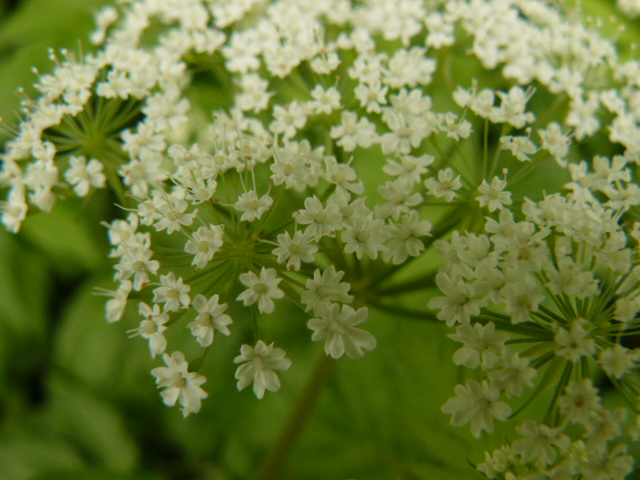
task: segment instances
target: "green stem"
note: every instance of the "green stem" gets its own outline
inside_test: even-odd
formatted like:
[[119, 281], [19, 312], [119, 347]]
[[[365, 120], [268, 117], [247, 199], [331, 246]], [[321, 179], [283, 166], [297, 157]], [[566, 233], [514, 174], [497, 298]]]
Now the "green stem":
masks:
[[280, 474], [287, 457], [294, 446], [311, 414], [323, 388], [331, 374], [335, 365], [335, 361], [324, 353], [316, 365], [293, 411], [280, 435], [260, 466], [253, 480], [271, 480], [282, 478]]

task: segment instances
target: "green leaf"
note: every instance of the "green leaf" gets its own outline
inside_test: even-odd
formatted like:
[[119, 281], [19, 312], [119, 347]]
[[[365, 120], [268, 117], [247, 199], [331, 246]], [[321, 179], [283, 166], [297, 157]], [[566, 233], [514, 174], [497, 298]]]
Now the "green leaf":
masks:
[[43, 347], [47, 337], [47, 327], [49, 295], [51, 281], [47, 264], [41, 256], [20, 244], [17, 237], [0, 229], [0, 299], [0, 387], [4, 393], [2, 398], [18, 393], [15, 389], [16, 383], [21, 382], [33, 372], [35, 366], [39, 365], [44, 354]]
[[40, 473], [28, 479], [31, 480], [162, 480], [163, 477], [147, 472], [137, 472], [134, 474], [124, 474], [111, 472], [95, 469], [57, 469], [51, 471]]
[[128, 339], [126, 331], [138, 326], [139, 320], [134, 310], [117, 324], [108, 324], [105, 315], [105, 307], [107, 298], [96, 294], [95, 286], [112, 286], [111, 275], [98, 279], [92, 276], [79, 288], [77, 293], [64, 311], [54, 344], [53, 360], [56, 367], [94, 388], [113, 395], [134, 395], [141, 390], [149, 395], [156, 396], [149, 370], [154, 366], [150, 358], [148, 348], [142, 339]]
[[29, 431], [24, 428], [13, 432], [1, 431], [2, 445], [0, 449], [0, 477], [4, 480], [25, 480], [44, 470], [55, 468], [77, 468], [83, 466], [83, 460], [77, 451], [65, 441], [59, 437], [42, 431]]
[[[31, 98], [37, 94], [32, 85], [38, 78], [32, 73], [32, 66], [44, 72], [51, 71], [54, 64], [48, 59], [48, 50], [51, 46], [55, 48], [66, 47], [73, 51], [78, 51], [78, 39], [87, 39], [87, 35], [93, 28], [93, 12], [101, 5], [106, 4], [105, 0], [66, 0], [62, 3], [48, 0], [23, 0], [18, 9], [0, 24], [0, 100], [0, 114], [10, 125], [16, 122], [21, 99], [15, 95], [16, 89], [21, 86], [25, 87], [25, 91]], [[89, 46], [86, 40], [82, 46], [86, 50]], [[0, 132], [0, 141], [5, 137]]]
[[128, 431], [125, 423], [118, 412], [104, 397], [100, 397], [78, 382], [65, 378], [60, 375], [53, 375], [49, 382], [49, 399], [46, 418], [49, 422], [52, 430], [58, 431], [60, 435], [68, 438], [82, 451], [96, 463], [114, 471], [125, 472], [131, 472], [137, 464], [139, 455], [137, 446]]
[[44, 253], [61, 275], [69, 277], [108, 266], [108, 255], [107, 236], [104, 228], [99, 225], [97, 219], [103, 218], [104, 198], [97, 196], [94, 201], [90, 201], [85, 208], [77, 202], [61, 201], [51, 213], [38, 213], [29, 217], [23, 225], [21, 235], [25, 241]]

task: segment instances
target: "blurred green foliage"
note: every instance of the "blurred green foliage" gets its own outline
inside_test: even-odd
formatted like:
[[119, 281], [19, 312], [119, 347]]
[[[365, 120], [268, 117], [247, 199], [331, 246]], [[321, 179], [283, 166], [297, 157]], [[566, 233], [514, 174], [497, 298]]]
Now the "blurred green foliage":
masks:
[[[104, 318], [104, 298], [95, 295], [95, 287], [111, 288], [106, 236], [97, 219], [104, 218], [114, 202], [106, 193], [84, 202], [61, 204], [54, 213], [30, 217], [19, 236], [0, 231], [0, 456], [0, 480], [237, 480], [250, 478], [286, 422], [321, 351], [321, 345], [310, 346], [302, 318], [297, 328], [275, 319], [271, 328], [287, 328], [291, 344], [282, 345], [297, 362], [282, 377], [283, 389], [259, 402], [250, 391], [236, 392], [232, 359], [237, 345], [225, 338], [218, 339], [201, 372], [210, 379], [205, 386], [210, 395], [199, 414], [183, 419], [178, 409], [165, 408], [148, 371], [160, 362], [151, 360], [145, 341], [127, 338], [125, 330], [137, 327], [136, 312], [129, 312], [118, 326], [108, 325]], [[461, 456], [464, 451], [470, 460], [480, 461], [483, 450], [498, 446], [473, 440], [467, 428], [451, 429], [440, 408], [461, 380], [461, 373], [451, 362], [455, 342], [444, 339], [444, 325], [405, 320], [377, 313], [370, 321], [370, 329], [378, 340], [378, 348], [361, 359], [339, 362], [280, 477], [287, 479], [423, 479], [480, 478]], [[22, 85], [27, 95], [34, 95], [32, 66], [46, 72], [52, 65], [46, 54], [49, 47], [87, 50], [87, 34], [92, 28], [92, 13], [104, 0], [24, 0], [12, 9], [8, 1], [0, 2], [0, 114], [8, 125], [16, 124], [20, 98], [13, 92]], [[609, 10], [609, 0], [591, 0], [584, 5], [593, 13]], [[411, 304], [425, 299], [407, 298], [398, 301]]]

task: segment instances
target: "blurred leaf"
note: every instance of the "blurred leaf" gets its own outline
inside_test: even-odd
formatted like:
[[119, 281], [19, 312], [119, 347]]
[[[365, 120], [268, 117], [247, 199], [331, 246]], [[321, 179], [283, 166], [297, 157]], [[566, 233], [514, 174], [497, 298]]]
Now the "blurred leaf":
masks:
[[52, 430], [56, 430], [63, 436], [68, 438], [77, 445], [79, 450], [83, 451], [98, 464], [102, 465], [110, 470], [122, 472], [131, 472], [137, 464], [138, 458], [138, 449], [130, 435], [122, 418], [114, 407], [104, 399], [97, 396], [81, 384], [56, 374], [49, 379], [49, 399], [46, 418]]
[[99, 225], [97, 220], [104, 206], [105, 199], [98, 195], [94, 202], [88, 203], [89, 207], [85, 207], [73, 201], [60, 202], [51, 213], [38, 213], [30, 216], [23, 225], [21, 233], [25, 240], [44, 253], [53, 264], [58, 272], [64, 276], [73, 276], [102, 267], [107, 265], [108, 252], [105, 229]]
[[[93, 28], [93, 13], [98, 7], [108, 2], [104, 0], [66, 0], [62, 3], [48, 0], [23, 0], [17, 10], [11, 13], [11, 16], [0, 24], [0, 69], [3, 73], [0, 77], [0, 117], [4, 117], [10, 125], [18, 119], [15, 114], [19, 107], [20, 98], [13, 94], [19, 86], [24, 86], [26, 94], [32, 97], [37, 93], [32, 86], [38, 78], [32, 73], [32, 66], [44, 72], [52, 70], [53, 63], [48, 59], [48, 49], [52, 47], [56, 48], [65, 47], [77, 52], [79, 39], [85, 39]], [[88, 42], [84, 41], [83, 49], [89, 48]], [[0, 141], [4, 137], [0, 133]]]
[[75, 449], [59, 437], [42, 432], [31, 432], [23, 429], [18, 431], [8, 432], [4, 431], [0, 432], [1, 441], [0, 456], [0, 480], [25, 480], [44, 470], [56, 468], [77, 468], [83, 465], [82, 459]]
[[[111, 275], [98, 280], [94, 277], [88, 278], [78, 291], [64, 312], [54, 347], [53, 361], [56, 367], [93, 388], [115, 396], [127, 391], [135, 394], [137, 389], [155, 396], [152, 377], [148, 372], [153, 366], [145, 341], [139, 339], [127, 339], [126, 330], [134, 328], [139, 321], [135, 312], [114, 325], [108, 323], [105, 317], [105, 305], [108, 297], [96, 295], [95, 287], [101, 285], [112, 285]], [[144, 384], [140, 385], [140, 378], [144, 378]]]
[[[4, 393], [3, 398], [16, 393], [15, 386], [16, 381], [21, 381], [40, 363], [43, 353], [42, 348], [46, 338], [49, 300], [51, 283], [48, 266], [43, 257], [21, 245], [17, 237], [4, 231], [0, 230], [0, 299], [0, 385]], [[10, 377], [13, 388], [8, 388], [7, 382]]]
[[[336, 375], [322, 399], [320, 408], [310, 424], [291, 461], [289, 478], [339, 478], [348, 477], [373, 479], [404, 478], [473, 478], [473, 470], [460, 459], [460, 452], [466, 452], [470, 456], [477, 455], [478, 445], [473, 444], [467, 431], [449, 427], [449, 418], [441, 412], [441, 406], [451, 394], [457, 379], [457, 367], [451, 363], [452, 346], [443, 341], [443, 325], [407, 321], [374, 312], [367, 327], [378, 339], [378, 347], [360, 359], [339, 361]], [[314, 471], [323, 475], [313, 475]]]
[[28, 479], [31, 480], [160, 480], [163, 478], [158, 475], [146, 472], [138, 472], [134, 474], [122, 474], [93, 469], [58, 469], [38, 474]]

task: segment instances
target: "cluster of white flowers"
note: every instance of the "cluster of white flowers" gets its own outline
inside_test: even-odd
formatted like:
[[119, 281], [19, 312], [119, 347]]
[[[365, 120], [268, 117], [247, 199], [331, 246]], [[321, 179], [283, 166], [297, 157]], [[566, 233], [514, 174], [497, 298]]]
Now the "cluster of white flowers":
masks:
[[[437, 287], [440, 292], [427, 305], [456, 332], [449, 337], [462, 344], [453, 357], [455, 364], [477, 371], [442, 408], [456, 427], [469, 423], [476, 438], [514, 414], [511, 404], [529, 391], [525, 406], [555, 387], [547, 417], [525, 421], [516, 431], [523, 437], [488, 455], [478, 469], [490, 478], [623, 478], [634, 466], [623, 439], [626, 410], [610, 411], [601, 406], [595, 370], [605, 375], [638, 412], [640, 389], [636, 376], [640, 353], [624, 346], [622, 340], [638, 334], [640, 223], [636, 222], [640, 191], [631, 177], [640, 159], [640, 61], [619, 59], [614, 44], [551, 4], [540, 0], [367, 1], [331, 0], [236, 1], [232, 0], [124, 0], [101, 11], [92, 39], [100, 49], [79, 61], [67, 53], [53, 74], [39, 78], [40, 99], [24, 102], [28, 114], [4, 150], [1, 180], [9, 189], [2, 220], [9, 230], [18, 231], [31, 205], [48, 212], [65, 195], [85, 196], [94, 188], [111, 187], [129, 216], [107, 222], [118, 284], [107, 303], [107, 320], [115, 323], [133, 308], [143, 319], [130, 333], [148, 340], [152, 356], [162, 355], [167, 366], [152, 370], [166, 405], [180, 403], [185, 416], [200, 410], [205, 378], [175, 345], [179, 328], [186, 329], [205, 352], [216, 343], [216, 332], [229, 336], [237, 329], [253, 336], [254, 345], [238, 344], [237, 389], [252, 385], [256, 397], [281, 388], [277, 372], [291, 367], [280, 339], [265, 338], [262, 321], [287, 301], [297, 306], [314, 342], [323, 340], [325, 354], [333, 358], [360, 357], [377, 346], [375, 336], [359, 327], [376, 307], [413, 316], [390, 298], [396, 292]], [[537, 191], [530, 201], [517, 188], [535, 169], [551, 169], [569, 180], [562, 191]], [[437, 276], [431, 272], [408, 281], [398, 273], [434, 249], [445, 261]], [[575, 139], [587, 149], [597, 141], [616, 153], [583, 161], [572, 144]], [[455, 69], [461, 58], [473, 74]]]

